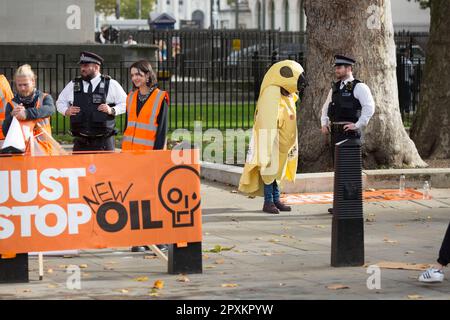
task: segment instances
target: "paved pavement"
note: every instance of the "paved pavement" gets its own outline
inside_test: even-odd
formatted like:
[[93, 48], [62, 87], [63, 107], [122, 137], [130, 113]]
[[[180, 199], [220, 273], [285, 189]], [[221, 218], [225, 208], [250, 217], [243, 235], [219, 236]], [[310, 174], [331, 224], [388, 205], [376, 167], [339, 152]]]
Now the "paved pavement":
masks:
[[[381, 269], [381, 289], [368, 290], [366, 282], [369, 276], [365, 267], [340, 268], [330, 267], [331, 227], [331, 216], [326, 212], [329, 205], [297, 205], [292, 212], [278, 215], [268, 215], [261, 212], [262, 198], [251, 199], [234, 191], [232, 187], [203, 181], [202, 187], [204, 250], [212, 249], [217, 245], [233, 249], [216, 253], [204, 252], [204, 273], [185, 277], [168, 275], [166, 264], [144, 253], [132, 253], [127, 249], [82, 251], [79, 256], [70, 258], [56, 257], [45, 257], [45, 280], [38, 281], [37, 257], [30, 257], [30, 284], [0, 284], [0, 299], [450, 299], [450, 280], [445, 280], [443, 284], [427, 285], [416, 282], [419, 271]], [[365, 245], [367, 266], [382, 261], [413, 263], [433, 263], [450, 219], [450, 189], [432, 189], [433, 200], [365, 203]], [[66, 284], [69, 276], [65, 268], [70, 265], [81, 266], [81, 290], [69, 290]], [[156, 279], [164, 282], [164, 288], [157, 290], [151, 290]], [[348, 288], [334, 290], [327, 287], [341, 285]]]

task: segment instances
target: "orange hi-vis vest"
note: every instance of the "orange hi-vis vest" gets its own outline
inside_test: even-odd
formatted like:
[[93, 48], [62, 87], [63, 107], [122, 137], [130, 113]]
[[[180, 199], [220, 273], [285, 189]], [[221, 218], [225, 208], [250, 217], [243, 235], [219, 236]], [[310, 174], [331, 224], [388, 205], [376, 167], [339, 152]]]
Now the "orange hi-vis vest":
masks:
[[9, 83], [6, 78], [2, 75], [0, 75], [0, 140], [2, 140], [5, 138], [3, 134], [2, 129], [3, 122], [5, 119], [6, 105], [10, 102], [13, 97], [13, 93], [9, 84]]
[[[33, 131], [34, 135], [38, 138], [39, 133], [41, 129], [44, 129], [50, 136], [52, 132], [50, 117], [45, 117], [47, 118], [41, 118], [36, 120], [37, 125], [35, 127]], [[37, 109], [41, 107], [43, 103], [43, 100], [49, 95], [41, 92], [35, 105], [35, 109], [36, 107]], [[16, 104], [16, 103], [13, 102], [11, 103], [13, 110]]]
[[157, 129], [158, 127], [157, 118], [164, 100], [169, 101], [168, 93], [157, 88], [156, 88], [149, 97], [137, 116], [137, 108], [138, 90], [132, 92], [128, 95], [127, 102], [127, 118], [128, 116], [127, 128], [124, 133], [122, 145], [122, 150], [153, 150], [156, 138]]

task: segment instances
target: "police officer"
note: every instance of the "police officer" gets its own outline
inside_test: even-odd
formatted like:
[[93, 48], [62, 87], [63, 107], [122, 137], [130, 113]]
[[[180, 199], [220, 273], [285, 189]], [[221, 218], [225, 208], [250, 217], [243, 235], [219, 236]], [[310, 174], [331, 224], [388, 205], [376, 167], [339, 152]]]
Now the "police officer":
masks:
[[115, 151], [115, 141], [114, 137], [117, 132], [115, 128], [115, 116], [122, 114], [126, 112], [126, 99], [127, 95], [119, 83], [108, 76], [100, 74], [100, 69], [103, 63], [104, 59], [95, 53], [85, 51], [81, 53], [79, 62], [81, 75], [70, 82], [63, 90], [60, 94], [57, 101], [57, 109], [62, 115], [70, 117], [70, 128], [71, 132], [74, 137], [74, 146], [73, 151]]
[[[348, 139], [361, 139], [361, 129], [366, 126], [373, 115], [375, 110], [375, 104], [369, 87], [361, 81], [353, 77], [353, 67], [356, 62], [354, 59], [343, 55], [336, 55], [334, 64], [337, 81], [333, 82], [326, 101], [323, 106], [321, 119], [322, 133], [326, 135], [331, 134], [331, 143], [334, 163], [334, 148], [336, 143]], [[332, 208], [327, 211], [332, 214]]]

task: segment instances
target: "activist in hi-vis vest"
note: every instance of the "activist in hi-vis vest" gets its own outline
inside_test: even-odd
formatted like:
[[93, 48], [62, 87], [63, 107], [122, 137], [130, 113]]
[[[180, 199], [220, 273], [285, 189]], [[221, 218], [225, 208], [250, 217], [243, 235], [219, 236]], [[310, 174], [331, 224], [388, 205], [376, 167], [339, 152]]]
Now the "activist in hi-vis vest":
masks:
[[[40, 155], [48, 155], [61, 154], [52, 148], [55, 144], [51, 136], [51, 130], [50, 117], [55, 111], [55, 107], [51, 96], [36, 89], [35, 84], [36, 76], [29, 65], [23, 65], [16, 70], [15, 79], [17, 93], [11, 101], [7, 104], [5, 116], [5, 120], [3, 126], [3, 132], [6, 138], [5, 143], [8, 139], [9, 131], [13, 117], [17, 119], [21, 126], [26, 126], [31, 132], [32, 140], [36, 142], [36, 145], [27, 145], [27, 149], [33, 147], [34, 149], [33, 153]], [[11, 134], [17, 135], [16, 132]]]
[[139, 150], [153, 150], [164, 149], [166, 144], [167, 126], [167, 116], [169, 100], [168, 93], [157, 88], [156, 77], [149, 62], [143, 60], [135, 63], [131, 66], [130, 71], [134, 89], [128, 96], [127, 101], [127, 126], [123, 136], [122, 151]]
[[57, 105], [58, 112], [70, 118], [70, 128], [71, 132], [74, 137], [74, 146], [73, 151], [115, 151], [115, 141], [114, 137], [117, 133], [115, 127], [116, 116], [125, 113], [126, 101], [126, 93], [117, 81], [99, 72], [103, 63], [103, 58], [94, 53], [88, 52], [82, 52], [80, 56], [80, 76], [69, 82], [60, 94], [58, 98]]
[[[168, 126], [167, 121], [168, 108], [169, 100], [168, 93], [157, 88], [157, 78], [149, 62], [145, 60], [141, 60], [134, 63], [130, 68], [130, 73], [133, 86], [133, 91], [129, 93], [127, 100], [126, 127], [122, 142], [122, 151], [145, 150], [161, 150], [166, 148], [166, 139]], [[149, 247], [143, 246], [135, 246], [131, 248], [131, 252], [143, 252]], [[167, 250], [167, 245], [159, 245], [160, 250]]]
[[2, 128], [3, 123], [5, 119], [6, 107], [7, 105], [13, 97], [14, 96], [9, 83], [5, 76], [1, 74], [0, 75], [0, 140], [4, 140], [4, 136]]
[[290, 211], [290, 207], [286, 206], [280, 202], [279, 184], [281, 180], [294, 181], [296, 176], [298, 157], [297, 126], [296, 113], [296, 102], [298, 98], [297, 92], [302, 93], [307, 84], [302, 66], [295, 61], [285, 60], [273, 65], [267, 72], [263, 80], [255, 112], [255, 117], [253, 130], [246, 162], [239, 186], [239, 191], [253, 195], [264, 195], [264, 203], [263, 212], [278, 214], [280, 210], [285, 211]]

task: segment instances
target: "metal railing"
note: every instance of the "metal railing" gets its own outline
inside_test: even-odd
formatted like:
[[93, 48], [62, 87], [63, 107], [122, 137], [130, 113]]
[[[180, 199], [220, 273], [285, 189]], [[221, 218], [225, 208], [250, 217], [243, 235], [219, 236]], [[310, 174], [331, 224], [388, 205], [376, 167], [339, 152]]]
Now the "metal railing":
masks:
[[[281, 59], [293, 59], [305, 65], [304, 55], [305, 34], [300, 32], [261, 31], [255, 30], [204, 30], [188, 31], [173, 30], [169, 31], [135, 31], [137, 41], [156, 44], [160, 47], [157, 61], [150, 61], [156, 70], [160, 88], [169, 92], [170, 99], [169, 116], [169, 129], [187, 128], [192, 129], [195, 121], [202, 121], [203, 129], [216, 128], [222, 130], [230, 128], [250, 128], [253, 124], [253, 116], [261, 82], [266, 71], [273, 63]], [[408, 119], [415, 111], [420, 98], [420, 84], [425, 58], [425, 52], [421, 56], [420, 51], [424, 45], [416, 39], [425, 39], [426, 35], [396, 34], [396, 40], [398, 51], [398, 76], [400, 108], [404, 119]], [[56, 55], [52, 61], [0, 61], [0, 72], [11, 80], [17, 67], [24, 63], [29, 63], [37, 74], [37, 87], [53, 96], [55, 100], [66, 84], [79, 74], [79, 67], [76, 61], [67, 61], [64, 55]], [[109, 75], [120, 83], [128, 93], [132, 88], [127, 61], [112, 62], [107, 60], [102, 72]], [[69, 129], [69, 120], [58, 113], [52, 117], [52, 126], [55, 134], [67, 134]], [[118, 130], [122, 131], [124, 127], [124, 116], [118, 116], [117, 121]]]

